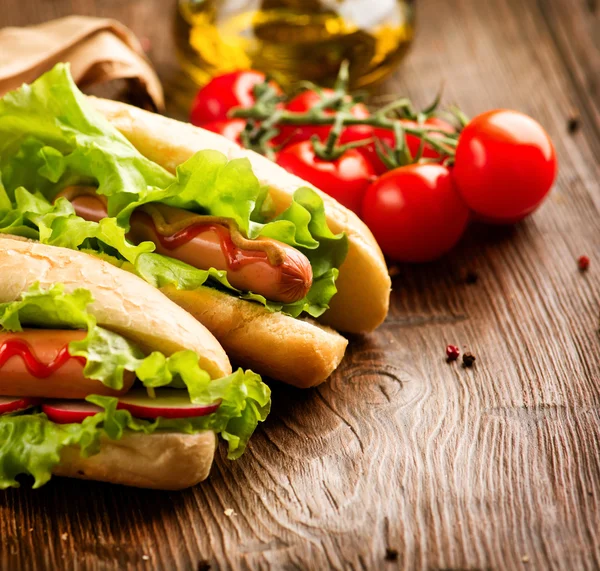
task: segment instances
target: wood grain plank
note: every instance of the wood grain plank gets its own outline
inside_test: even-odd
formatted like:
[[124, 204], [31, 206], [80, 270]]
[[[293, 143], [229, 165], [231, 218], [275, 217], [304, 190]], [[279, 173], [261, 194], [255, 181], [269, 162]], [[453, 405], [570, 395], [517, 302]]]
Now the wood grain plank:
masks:
[[598, 145], [600, 138], [600, 58], [592, 56], [600, 51], [600, 11], [597, 2], [588, 0], [576, 0], [580, 5], [579, 9], [573, 10], [573, 2], [561, 0], [539, 0], [540, 11], [546, 22], [555, 44], [561, 56], [565, 68], [575, 89], [575, 107], [571, 110], [574, 117], [580, 117], [584, 125], [595, 134], [588, 139], [597, 156], [600, 152]]
[[[471, 115], [492, 107], [515, 107], [541, 120], [556, 142], [561, 167], [554, 194], [532, 219], [509, 230], [475, 225], [455, 252], [434, 265], [398, 268], [389, 319], [375, 335], [352, 338], [347, 360], [327, 385], [305, 392], [273, 383], [273, 413], [254, 438], [246, 456], [229, 463], [220, 449], [209, 482], [183, 493], [153, 492], [57, 479], [40, 490], [21, 489], [0, 494], [0, 569], [195, 569], [205, 560], [217, 569], [595, 569], [600, 567], [600, 414], [600, 339], [597, 331], [600, 302], [600, 189], [598, 173], [599, 118], [595, 87], [600, 59], [596, 16], [583, 0], [424, 0], [419, 4], [420, 30], [414, 50], [382, 92], [408, 94], [419, 104], [427, 104], [443, 78], [446, 101], [456, 101]], [[168, 87], [177, 75], [169, 26], [174, 2], [97, 0], [9, 1], [10, 9], [0, 12], [0, 23], [21, 25], [76, 12], [116, 17], [152, 40], [151, 56]], [[474, 352], [478, 359], [473, 370], [444, 362], [444, 347], [450, 341]], [[585, 118], [581, 130], [569, 136], [565, 125], [574, 108]], [[589, 274], [579, 274], [574, 260], [584, 252], [593, 259]], [[468, 270], [478, 273], [478, 283], [465, 283]], [[397, 550], [397, 561], [385, 561], [387, 548]], [[223, 515], [231, 507], [236, 515]]]

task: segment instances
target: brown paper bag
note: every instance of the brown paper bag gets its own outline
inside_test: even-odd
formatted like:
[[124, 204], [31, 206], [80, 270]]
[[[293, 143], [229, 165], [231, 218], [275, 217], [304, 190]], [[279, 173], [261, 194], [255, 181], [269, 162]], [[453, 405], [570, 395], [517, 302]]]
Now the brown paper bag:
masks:
[[146, 58], [139, 42], [131, 30], [114, 20], [80, 16], [71, 16], [35, 26], [20, 28], [0, 28], [0, 95], [17, 88], [24, 83], [30, 83], [59, 62], [70, 62], [72, 75], [76, 83], [82, 87], [123, 78], [132, 81], [135, 87], [144, 91], [156, 110], [164, 110], [164, 96], [160, 81]]

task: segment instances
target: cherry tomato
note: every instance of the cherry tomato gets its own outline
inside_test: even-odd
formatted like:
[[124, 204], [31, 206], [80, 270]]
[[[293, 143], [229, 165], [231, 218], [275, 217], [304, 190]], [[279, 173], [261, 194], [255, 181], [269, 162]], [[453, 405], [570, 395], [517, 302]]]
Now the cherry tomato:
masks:
[[242, 146], [241, 134], [244, 130], [246, 125], [246, 120], [239, 118], [235, 118], [219, 121], [214, 121], [202, 125], [202, 128], [212, 132], [217, 133]]
[[[331, 125], [280, 125], [280, 133], [274, 139], [274, 143], [289, 145], [293, 143], [308, 140], [310, 139], [312, 135], [317, 135], [321, 141], [325, 141], [331, 129]], [[329, 97], [333, 95], [334, 91], [330, 89], [323, 89], [322, 95], [313, 90], [307, 90], [302, 92], [290, 100], [286, 106], [286, 110], [301, 113], [308, 111], [321, 101], [321, 99]], [[368, 126], [351, 126], [344, 129], [345, 136], [350, 137], [348, 140], [358, 140], [367, 139], [371, 136], [372, 128]], [[358, 103], [352, 107], [350, 111], [352, 115], [358, 118], [365, 118], [369, 117], [369, 112], [365, 105]], [[335, 115], [335, 110], [324, 110], [325, 115]]]
[[[253, 90], [255, 86], [265, 81], [265, 74], [252, 70], [245, 70], [232, 72], [216, 77], [198, 91], [191, 109], [190, 120], [194, 125], [201, 126], [208, 122], [219, 121], [228, 119], [228, 112], [235, 107], [247, 108], [252, 106], [255, 101]], [[271, 81], [270, 85], [281, 95], [281, 90], [275, 82]]]
[[[394, 148], [396, 144], [393, 130], [378, 127], [373, 129], [371, 134], [357, 138], [355, 133], [349, 133], [343, 132], [339, 142], [345, 143], [354, 141], [367, 139], [370, 137], [376, 138], [390, 147]], [[377, 174], [383, 174], [389, 170], [379, 157], [376, 150], [376, 143], [373, 141], [363, 146], [357, 147], [362, 154], [371, 162]], [[449, 123], [437, 117], [430, 117], [424, 123], [424, 125], [437, 128], [452, 134], [456, 129]], [[412, 156], [415, 157], [420, 150], [421, 140], [418, 136], [406, 133], [406, 142]], [[439, 154], [431, 145], [425, 144], [422, 157], [427, 158], [436, 159], [441, 158]], [[409, 120], [401, 120], [402, 124], [409, 127], [420, 127], [417, 122]], [[432, 138], [441, 136], [440, 134], [434, 133], [430, 133]]]
[[467, 205], [482, 219], [496, 223], [515, 223], [534, 211], [546, 197], [555, 179], [557, 168], [555, 152], [551, 139], [538, 122], [520, 112], [508, 110], [494, 110], [479, 115], [466, 126], [460, 136], [456, 154], [453, 175], [457, 188]]
[[458, 241], [465, 231], [469, 217], [468, 209], [454, 188], [452, 177], [447, 167], [436, 164], [413, 164], [390, 171], [379, 178], [370, 186], [365, 195], [362, 209], [363, 219], [372, 231], [385, 255], [393, 260], [401, 262], [424, 262], [436, 259], [451, 249]]
[[360, 153], [353, 149], [348, 149], [337, 159], [333, 161], [323, 160], [316, 156], [311, 141], [302, 141], [286, 147], [278, 154], [276, 162], [290, 172], [311, 183], [318, 188], [331, 196], [348, 208], [359, 214], [363, 196], [374, 176], [373, 169]]

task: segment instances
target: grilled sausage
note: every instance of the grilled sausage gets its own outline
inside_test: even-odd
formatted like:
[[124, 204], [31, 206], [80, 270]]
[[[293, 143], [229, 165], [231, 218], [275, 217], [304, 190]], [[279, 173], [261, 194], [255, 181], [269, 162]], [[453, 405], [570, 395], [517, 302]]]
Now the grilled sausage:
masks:
[[[242, 291], [248, 291], [262, 295], [270, 301], [290, 303], [300, 300], [308, 293], [312, 284], [312, 268], [307, 257], [294, 248], [273, 239], [248, 240], [236, 234], [238, 245], [234, 240], [234, 232], [224, 219], [198, 216], [185, 210], [164, 205], [152, 204], [135, 209], [131, 217], [128, 238], [135, 244], [148, 240], [156, 244], [156, 252], [182, 261], [200, 269], [213, 268], [227, 272], [227, 277], [232, 286]], [[87, 220], [98, 221], [107, 216], [105, 199], [86, 187], [70, 187], [60, 192], [57, 198], [62, 196], [70, 200], [77, 214]]]
[[85, 358], [71, 356], [68, 351], [69, 342], [83, 339], [87, 335], [87, 331], [47, 330], [30, 329], [19, 332], [0, 332], [0, 395], [7, 396], [38, 397], [73, 399], [82, 399], [92, 394], [107, 395], [119, 395], [128, 391], [135, 379], [135, 375], [125, 370], [123, 390], [117, 391], [106, 386], [97, 380], [86, 378], [83, 373]]

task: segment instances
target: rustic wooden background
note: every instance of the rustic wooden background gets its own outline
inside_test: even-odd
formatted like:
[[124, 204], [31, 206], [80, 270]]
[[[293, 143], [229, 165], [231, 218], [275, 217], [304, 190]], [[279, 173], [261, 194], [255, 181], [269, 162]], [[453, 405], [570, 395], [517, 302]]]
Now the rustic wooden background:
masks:
[[[381, 91], [410, 95], [419, 104], [428, 103], [444, 78], [447, 102], [458, 102], [470, 115], [494, 107], [517, 108], [537, 118], [554, 137], [560, 160], [560, 172], [553, 195], [532, 219], [511, 229], [474, 228], [456, 251], [435, 265], [398, 268], [389, 318], [375, 335], [352, 339], [347, 358], [328, 384], [308, 392], [274, 385], [273, 413], [254, 438], [246, 456], [228, 463], [221, 448], [209, 481], [184, 493], [162, 493], [57, 479], [39, 491], [23, 489], [0, 494], [0, 569], [259, 569], [551, 569], [598, 569], [600, 565], [600, 342], [599, 334], [600, 270], [600, 13], [596, 0], [419, 0], [419, 35], [416, 45], [396, 75]], [[174, 0], [1, 0], [0, 25], [24, 25], [74, 13], [117, 17], [150, 42], [150, 54], [169, 92], [179, 82], [171, 36]], [[444, 362], [444, 347], [452, 341], [478, 356], [472, 370]], [[593, 260], [588, 274], [578, 273], [575, 259], [585, 253]], [[580, 127], [570, 134], [567, 126], [571, 118], [579, 118]], [[172, 96], [170, 113], [179, 113]]]

